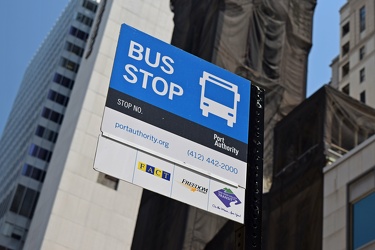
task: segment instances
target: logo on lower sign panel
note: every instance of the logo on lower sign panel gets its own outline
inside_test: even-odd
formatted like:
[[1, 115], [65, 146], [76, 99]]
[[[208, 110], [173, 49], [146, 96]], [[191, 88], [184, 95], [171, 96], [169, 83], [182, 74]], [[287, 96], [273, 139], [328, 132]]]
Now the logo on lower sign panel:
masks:
[[147, 164], [142, 162], [138, 162], [138, 164], [137, 168], [142, 171], [163, 179], [167, 181], [170, 181], [171, 174], [170, 173], [163, 170]]
[[219, 190], [218, 190], [214, 192], [214, 193], [227, 208], [231, 207], [231, 203], [235, 202], [234, 203], [234, 205], [238, 205], [242, 203], [241, 202], [237, 196], [228, 188], [224, 188]]
[[179, 183], [188, 189], [192, 192], [197, 192], [205, 194], [207, 194], [208, 190], [209, 189], [205, 187], [197, 184], [185, 179], [181, 179], [183, 180]]

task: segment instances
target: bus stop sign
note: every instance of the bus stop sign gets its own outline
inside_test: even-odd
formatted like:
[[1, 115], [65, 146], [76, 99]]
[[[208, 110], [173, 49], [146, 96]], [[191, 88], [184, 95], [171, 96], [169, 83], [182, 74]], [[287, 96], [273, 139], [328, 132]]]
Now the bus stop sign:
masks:
[[250, 93], [251, 85], [249, 81], [219, 67], [137, 30], [123, 23], [120, 32], [101, 129], [103, 135], [193, 170], [202, 174], [236, 186], [246, 187], [246, 180], [250, 107]]

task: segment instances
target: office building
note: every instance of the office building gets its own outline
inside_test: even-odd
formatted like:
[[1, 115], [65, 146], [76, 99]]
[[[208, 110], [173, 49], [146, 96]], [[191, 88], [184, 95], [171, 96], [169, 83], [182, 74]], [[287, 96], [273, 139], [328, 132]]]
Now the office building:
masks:
[[0, 249], [119, 249], [130, 248], [142, 189], [97, 172], [92, 169], [97, 138], [100, 132], [101, 119], [117, 42], [120, 24], [125, 22], [166, 42], [170, 42], [173, 26], [173, 15], [169, 7], [169, 1], [133, 1], [117, 0], [113, 1], [71, 0], [68, 5], [30, 63], [26, 71], [13, 108], [1, 139], [0, 169], [2, 173], [0, 181]]
[[97, 9], [97, 2], [83, 1], [79, 5], [73, 2], [66, 8], [65, 12], [56, 24], [54, 29], [39, 49], [26, 71], [1, 141], [1, 171], [6, 174], [1, 176], [1, 223], [0, 246], [11, 249], [18, 249], [26, 238], [30, 223], [46, 176], [56, 143], [59, 138], [59, 132], [70, 97], [75, 85], [75, 80]]
[[364, 103], [375, 108], [375, 99], [371, 97], [375, 96], [375, 88], [374, 84], [375, 74], [375, 21], [375, 3], [371, 0], [349, 0], [340, 8], [340, 54], [333, 60], [331, 65], [332, 69], [332, 77], [331, 84], [343, 92]]

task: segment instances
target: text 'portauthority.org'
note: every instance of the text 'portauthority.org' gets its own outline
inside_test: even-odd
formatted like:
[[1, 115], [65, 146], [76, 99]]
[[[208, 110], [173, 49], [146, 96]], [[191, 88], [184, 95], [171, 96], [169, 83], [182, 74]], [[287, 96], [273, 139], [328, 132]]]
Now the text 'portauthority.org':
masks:
[[159, 139], [151, 134], [143, 133], [141, 130], [132, 128], [127, 125], [122, 124], [120, 123], [116, 123], [115, 126], [116, 129], [120, 129], [140, 137], [144, 139], [152, 141], [154, 143], [156, 143], [165, 147], [165, 148], [169, 148], [169, 142], [162, 140]]

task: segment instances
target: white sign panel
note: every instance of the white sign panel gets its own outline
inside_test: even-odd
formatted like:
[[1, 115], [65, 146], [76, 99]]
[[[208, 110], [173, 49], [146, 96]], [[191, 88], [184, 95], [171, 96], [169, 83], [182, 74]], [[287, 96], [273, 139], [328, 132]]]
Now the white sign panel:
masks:
[[98, 143], [94, 166], [96, 170], [140, 186], [147, 189], [199, 208], [244, 224], [245, 189], [240, 187], [234, 187], [225, 183], [212, 178], [208, 178], [181, 166], [141, 151], [100, 135]]

